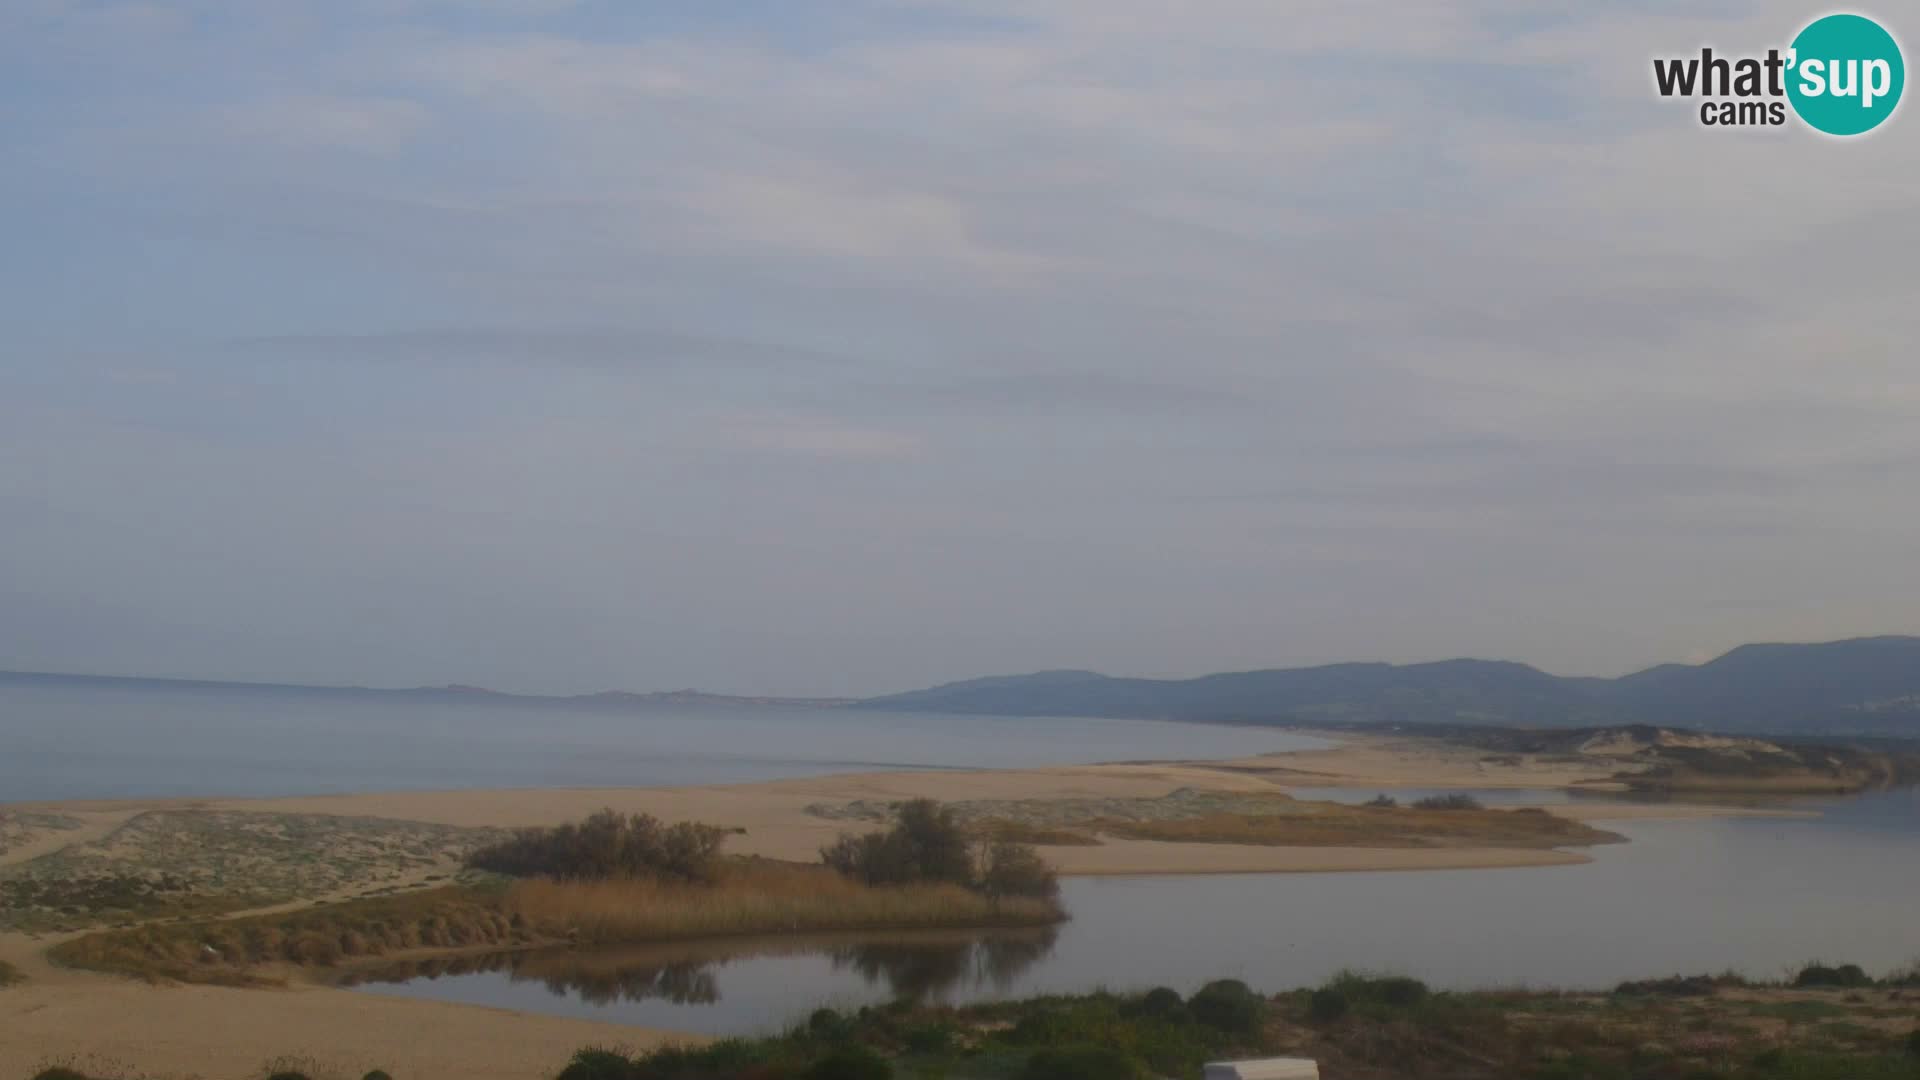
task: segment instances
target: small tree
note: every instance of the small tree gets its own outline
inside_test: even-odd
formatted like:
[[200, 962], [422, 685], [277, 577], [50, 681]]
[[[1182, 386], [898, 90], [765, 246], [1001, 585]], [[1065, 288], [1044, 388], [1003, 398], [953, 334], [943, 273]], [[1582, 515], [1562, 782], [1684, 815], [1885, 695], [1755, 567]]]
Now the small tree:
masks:
[[998, 841], [987, 845], [980, 874], [980, 889], [992, 898], [1021, 897], [1052, 899], [1059, 895], [1059, 883], [1053, 871], [1031, 846], [1005, 841]]
[[978, 850], [952, 810], [931, 800], [921, 799], [899, 805], [896, 823], [888, 831], [844, 836], [821, 850], [822, 863], [847, 877], [876, 887], [922, 883], [952, 884], [979, 891], [995, 899], [1010, 898], [1054, 899], [1059, 886], [1051, 869], [1031, 846], [1009, 841], [990, 841]]
[[953, 811], [930, 799], [917, 799], [904, 804], [900, 810], [897, 830], [918, 880], [966, 885], [973, 881], [974, 863], [969, 839]]
[[952, 811], [927, 798], [904, 803], [898, 808], [896, 824], [886, 832], [844, 837], [821, 851], [823, 862], [843, 874], [871, 885], [893, 885], [926, 882], [974, 886], [975, 867], [969, 838]]

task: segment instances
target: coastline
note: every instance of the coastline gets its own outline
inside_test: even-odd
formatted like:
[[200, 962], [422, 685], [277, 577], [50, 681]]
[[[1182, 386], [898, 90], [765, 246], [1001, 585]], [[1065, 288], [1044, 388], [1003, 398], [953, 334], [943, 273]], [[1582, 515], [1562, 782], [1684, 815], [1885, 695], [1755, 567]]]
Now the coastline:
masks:
[[[808, 862], [844, 832], [866, 827], [809, 813], [813, 805], [932, 798], [943, 802], [1160, 798], [1184, 789], [1250, 795], [1284, 793], [1295, 788], [1342, 787], [1391, 793], [1401, 788], [1572, 789], [1608, 795], [1624, 790], [1602, 766], [1554, 761], [1493, 762], [1474, 749], [1421, 738], [1307, 732], [1338, 743], [1328, 747], [1217, 761], [1116, 763], [1005, 769], [849, 773], [737, 784], [660, 787], [464, 789], [253, 798], [180, 798], [13, 803], [8, 809], [67, 815], [83, 822], [71, 835], [45, 837], [0, 855], [1, 867], [106, 833], [143, 812], [187, 810], [373, 818], [463, 828], [553, 826], [605, 808], [651, 814], [665, 821], [694, 820], [742, 831], [728, 838], [727, 853]], [[1447, 869], [1568, 864], [1587, 857], [1566, 850], [1487, 847], [1302, 847], [1105, 839], [1099, 846], [1041, 845], [1042, 852], [1062, 876]], [[1806, 816], [1811, 812], [1779, 807], [1726, 806], [1695, 802], [1595, 801], [1536, 803], [1536, 808], [1580, 822], [1736, 816]]]
[[[244, 799], [87, 800], [11, 805], [8, 810], [65, 815], [79, 824], [63, 834], [31, 839], [0, 855], [2, 866], [101, 837], [147, 811], [195, 810], [389, 819], [456, 827], [557, 825], [604, 807], [745, 829], [728, 840], [729, 853], [811, 861], [822, 846], [857, 824], [809, 813], [814, 804], [930, 797], [951, 802], [979, 800], [1158, 798], [1183, 789], [1268, 795], [1295, 787], [1596, 789], [1610, 781], [1600, 767], [1548, 761], [1497, 762], [1472, 749], [1426, 740], [1342, 733], [1333, 746], [1225, 761], [1141, 762], [1002, 770], [862, 773], [719, 786], [439, 791]], [[298, 978], [283, 990], [150, 985], [121, 977], [61, 969], [46, 962], [44, 949], [73, 934], [0, 933], [0, 957], [21, 969], [26, 981], [0, 991], [0, 1073], [23, 1076], [52, 1062], [116, 1066], [133, 1075], [244, 1076], [272, 1057], [303, 1056], [346, 1076], [379, 1066], [398, 1075], [524, 1080], [546, 1076], [581, 1045], [646, 1046], [706, 1041], [698, 1036], [621, 1025], [363, 993]], [[1572, 850], [1474, 847], [1298, 847], [1129, 840], [1109, 836], [1098, 846], [1045, 846], [1041, 852], [1062, 874], [1092, 876], [1517, 868], [1585, 863], [1590, 857]], [[1699, 805], [1582, 802], [1540, 807], [1582, 821], [1803, 812]], [[425, 867], [407, 885], [424, 884], [434, 867]]]

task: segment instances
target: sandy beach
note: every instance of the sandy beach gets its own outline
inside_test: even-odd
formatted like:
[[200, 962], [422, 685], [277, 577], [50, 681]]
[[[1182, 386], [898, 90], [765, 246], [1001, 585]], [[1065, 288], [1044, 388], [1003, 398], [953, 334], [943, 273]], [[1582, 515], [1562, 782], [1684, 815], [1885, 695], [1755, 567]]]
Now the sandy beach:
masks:
[[28, 981], [0, 991], [0, 1075], [23, 1080], [49, 1064], [67, 1063], [92, 1075], [151, 1078], [204, 1077], [231, 1080], [260, 1076], [265, 1062], [288, 1057], [310, 1062], [312, 1075], [356, 1079], [375, 1067], [408, 1078], [460, 1077], [475, 1080], [526, 1080], [552, 1076], [577, 1049], [589, 1045], [652, 1046], [674, 1041], [700, 1042], [700, 1037], [470, 1006], [376, 996], [311, 985], [271, 991], [194, 986], [155, 987], [123, 978], [57, 970], [39, 959], [39, 944], [15, 935], [0, 935], [0, 955], [24, 971]]
[[[1160, 797], [1182, 789], [1267, 794], [1297, 786], [1542, 788], [1605, 787], [1609, 774], [1601, 764], [1492, 759], [1473, 750], [1420, 740], [1345, 735], [1331, 748], [1223, 762], [1106, 764], [1024, 770], [876, 773], [709, 787], [421, 792], [250, 800], [209, 799], [63, 803], [11, 808], [59, 814], [71, 823], [65, 832], [33, 838], [0, 855], [0, 866], [43, 856], [66, 844], [99, 839], [146, 811], [187, 809], [376, 818], [454, 827], [551, 825], [606, 807], [745, 830], [729, 839], [729, 852], [807, 861], [850, 825], [808, 811], [817, 805], [930, 797], [945, 801]], [[54, 938], [0, 933], [0, 957], [24, 972], [27, 981], [0, 991], [0, 1074], [25, 1076], [44, 1063], [67, 1060], [148, 1076], [240, 1077], [282, 1054], [312, 1058], [323, 1072], [355, 1077], [376, 1065], [404, 1077], [460, 1076], [469, 1080], [525, 1080], [550, 1075], [576, 1048], [591, 1044], [649, 1045], [676, 1038], [672, 1033], [447, 1004], [382, 998], [313, 985], [274, 990], [147, 986], [129, 980], [53, 968], [39, 955]], [[1097, 846], [1048, 846], [1042, 852], [1064, 875], [1096, 875], [1397, 870], [1543, 866], [1586, 861], [1587, 855], [1562, 849], [1294, 847], [1108, 839]], [[1546, 810], [1585, 820], [1759, 812], [1686, 805], [1584, 804], [1546, 806]]]

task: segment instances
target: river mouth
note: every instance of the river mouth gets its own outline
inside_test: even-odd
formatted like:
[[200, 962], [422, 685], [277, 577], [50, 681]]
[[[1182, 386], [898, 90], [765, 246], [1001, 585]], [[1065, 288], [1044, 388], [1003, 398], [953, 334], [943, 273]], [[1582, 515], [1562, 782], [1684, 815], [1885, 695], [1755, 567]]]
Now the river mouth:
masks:
[[820, 1007], [855, 1008], [901, 998], [953, 1003], [1165, 985], [1187, 993], [1211, 978], [1233, 977], [1269, 992], [1317, 984], [1343, 968], [1411, 974], [1439, 987], [1466, 989], [1512, 986], [1605, 989], [1630, 979], [1729, 971], [1772, 980], [1811, 961], [1854, 962], [1879, 975], [1920, 959], [1920, 928], [1911, 915], [1920, 892], [1920, 793], [1907, 790], [1795, 804], [1822, 810], [1820, 817], [1706, 817], [1608, 822], [1630, 841], [1594, 849], [1590, 864], [1512, 869], [1070, 878], [1062, 883], [1070, 922], [1040, 930], [821, 935], [587, 950], [547, 950], [434, 958], [356, 971], [357, 990], [720, 1035], [776, 1032]]

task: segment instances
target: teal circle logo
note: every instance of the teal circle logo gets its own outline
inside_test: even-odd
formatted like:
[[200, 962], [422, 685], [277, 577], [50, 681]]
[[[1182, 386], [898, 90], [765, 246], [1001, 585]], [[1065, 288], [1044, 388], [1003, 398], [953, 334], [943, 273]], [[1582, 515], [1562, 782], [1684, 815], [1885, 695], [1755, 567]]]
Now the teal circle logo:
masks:
[[1872, 19], [1853, 14], [1832, 14], [1816, 20], [1802, 29], [1792, 42], [1787, 95], [1797, 115], [1814, 129], [1833, 136], [1855, 136], [1873, 130], [1892, 114], [1899, 103], [1904, 86], [1904, 61], [1898, 44], [1889, 32]]

